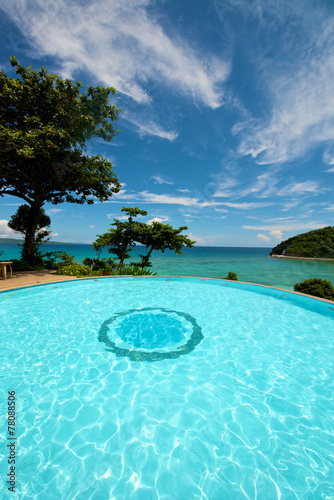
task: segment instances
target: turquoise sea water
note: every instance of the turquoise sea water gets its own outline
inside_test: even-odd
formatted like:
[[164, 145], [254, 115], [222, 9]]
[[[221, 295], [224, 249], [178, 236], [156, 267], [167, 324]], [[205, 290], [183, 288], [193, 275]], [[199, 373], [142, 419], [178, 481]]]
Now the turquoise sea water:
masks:
[[334, 476], [333, 382], [334, 378], [334, 310], [329, 303], [252, 285], [186, 278], [120, 278], [95, 279], [46, 285], [0, 293], [0, 309], [1, 435], [3, 444], [8, 438], [6, 404], [9, 391], [16, 391], [16, 494], [7, 491], [8, 449], [3, 445], [0, 456], [0, 488], [4, 499], [45, 500], [51, 499], [78, 500], [221, 500], [225, 499], [294, 500], [329, 499], [333, 496]]
[[[240, 281], [269, 285], [292, 290], [295, 283], [311, 278], [318, 278], [328, 280], [334, 284], [334, 262], [308, 261], [303, 261], [276, 259], [269, 256], [270, 248], [241, 248], [219, 247], [196, 247], [189, 249], [184, 249], [183, 255], [176, 255], [168, 250], [164, 254], [155, 251], [152, 256], [152, 271], [159, 275], [192, 276], [215, 278], [225, 277], [230, 270], [236, 272]], [[91, 245], [63, 245], [48, 245], [41, 247], [47, 251], [64, 251], [73, 256], [79, 263], [86, 257], [92, 257], [96, 255]], [[0, 249], [5, 252], [0, 258], [5, 260], [19, 258], [19, 249], [16, 244], [1, 244]], [[128, 260], [139, 261], [138, 254], [143, 252], [141, 248], [135, 248], [132, 253], [132, 258]], [[106, 257], [110, 256], [106, 250], [101, 256]]]

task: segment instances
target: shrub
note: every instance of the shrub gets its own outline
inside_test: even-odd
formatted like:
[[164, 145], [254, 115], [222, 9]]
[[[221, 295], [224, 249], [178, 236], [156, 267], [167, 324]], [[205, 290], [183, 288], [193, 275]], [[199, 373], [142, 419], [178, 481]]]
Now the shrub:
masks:
[[330, 281], [319, 279], [309, 279], [294, 285], [294, 289], [295, 291], [322, 298], [334, 301], [334, 288]]
[[112, 258], [95, 259], [89, 258], [88, 257], [83, 260], [83, 264], [90, 267], [92, 270], [96, 271], [101, 270], [106, 272], [111, 273], [114, 271], [112, 270], [117, 268], [117, 267]]
[[41, 263], [41, 265], [32, 265], [27, 262], [23, 260], [13, 259], [12, 262], [12, 270], [15, 271], [21, 272], [22, 271], [33, 271], [40, 270], [44, 269], [44, 267]]
[[238, 281], [238, 277], [236, 273], [231, 271], [229, 272], [228, 272], [227, 276], [224, 278], [223, 279], [235, 281]]
[[[107, 268], [96, 270], [92, 270], [89, 266], [81, 265], [76, 263], [72, 263], [66, 266], [61, 266], [55, 274], [60, 275], [64, 275], [80, 277], [87, 276], [101, 276], [106, 274], [109, 275], [131, 275], [136, 276], [149, 275], [153, 274], [147, 270], [143, 270], [138, 266], [124, 266], [117, 270], [109, 268], [108, 270]], [[87, 262], [86, 258], [84, 262]]]
[[61, 266], [55, 274], [62, 275], [76, 276], [78, 277], [85, 276], [96, 275], [97, 273], [91, 270], [88, 266], [84, 266], [76, 263], [72, 263], [70, 264]]

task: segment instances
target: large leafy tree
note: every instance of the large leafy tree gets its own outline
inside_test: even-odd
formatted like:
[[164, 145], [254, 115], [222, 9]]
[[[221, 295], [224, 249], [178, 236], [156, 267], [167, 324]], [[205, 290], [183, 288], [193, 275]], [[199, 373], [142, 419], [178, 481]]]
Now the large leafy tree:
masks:
[[24, 251], [26, 258], [32, 264], [34, 260], [34, 243], [40, 210], [45, 202], [56, 204], [64, 202], [93, 204], [94, 200], [104, 201], [118, 191], [120, 186], [111, 163], [100, 155], [89, 156], [84, 149], [87, 141], [96, 137], [110, 142], [118, 131], [114, 129], [112, 122], [118, 119], [119, 109], [109, 103], [110, 95], [117, 93], [112, 87], [88, 86], [86, 91], [82, 93], [80, 81], [75, 83], [68, 79], [64, 80], [54, 74], [50, 74], [43, 68], [37, 72], [32, 69], [21, 66], [15, 58], [10, 58], [11, 65], [16, 68], [17, 78], [9, 78], [4, 71], [0, 71], [0, 196], [7, 194], [22, 198], [31, 208], [28, 226], [25, 233]]
[[179, 234], [183, 231], [188, 229], [186, 225], [176, 229], [169, 225], [154, 221], [152, 224], [148, 224], [134, 220], [139, 215], [146, 216], [148, 211], [142, 210], [138, 207], [132, 208], [123, 207], [122, 211], [128, 215], [128, 220], [122, 221], [115, 219], [108, 232], [98, 236], [93, 245], [98, 252], [104, 247], [108, 247], [108, 251], [116, 256], [119, 260], [118, 269], [122, 267], [125, 259], [129, 258], [131, 250], [137, 243], [145, 246], [145, 254], [140, 254], [141, 260], [138, 266], [142, 269], [151, 265], [150, 261], [150, 257], [153, 250], [158, 250], [163, 252], [167, 249], [174, 250], [176, 254], [182, 254], [183, 247], [193, 247], [195, 242], [190, 240], [186, 235]]

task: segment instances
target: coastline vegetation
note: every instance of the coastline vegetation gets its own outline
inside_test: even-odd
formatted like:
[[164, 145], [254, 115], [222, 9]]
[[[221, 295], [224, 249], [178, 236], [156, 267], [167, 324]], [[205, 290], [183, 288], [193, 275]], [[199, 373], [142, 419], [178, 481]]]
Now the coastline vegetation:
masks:
[[222, 279], [233, 281], [238, 281], [238, 277], [237, 273], [233, 272], [234, 271], [229, 271], [226, 277]]
[[117, 92], [112, 87], [88, 86], [86, 91], [82, 93], [80, 81], [75, 83], [68, 79], [62, 79], [55, 74], [50, 74], [43, 67], [37, 72], [30, 66], [26, 68], [20, 65], [14, 56], [9, 61], [16, 70], [17, 78], [9, 78], [4, 71], [0, 71], [0, 149], [1, 153], [0, 168], [0, 196], [7, 194], [20, 198], [31, 207], [26, 225], [22, 250], [22, 259], [32, 266], [39, 265], [39, 258], [35, 245], [40, 211], [46, 202], [56, 205], [65, 202], [81, 204], [93, 204], [95, 200], [104, 202], [120, 189], [120, 184], [111, 163], [100, 155], [92, 156], [85, 153], [86, 142], [95, 137], [110, 142], [118, 132], [113, 126], [112, 122], [116, 121], [121, 110], [110, 104], [109, 97]]
[[280, 255], [288, 257], [294, 257], [334, 259], [334, 226], [329, 226], [324, 228], [297, 235], [281, 242], [280, 244], [273, 248], [270, 254], [271, 256]]
[[[74, 257], [64, 252], [40, 252], [39, 247], [35, 243], [35, 266], [23, 259], [14, 261], [12, 266], [14, 271], [46, 269], [55, 269], [57, 274], [75, 276], [79, 277], [90, 276], [131, 275], [135, 276], [152, 274], [150, 269], [152, 265], [150, 259], [153, 250], [158, 250], [163, 253], [166, 249], [174, 250], [176, 254], [182, 254], [182, 247], [193, 247], [196, 242], [181, 234], [187, 227], [183, 226], [176, 229], [169, 225], [154, 221], [149, 224], [135, 220], [139, 215], [146, 216], [147, 212], [137, 207], [133, 208], [123, 207], [122, 211], [129, 217], [125, 222], [115, 219], [108, 232], [97, 236], [97, 240], [92, 244], [97, 253], [97, 258], [84, 258], [82, 265], [74, 261]], [[137, 244], [143, 245], [143, 254], [139, 254], [140, 262], [125, 262], [130, 258], [132, 248]], [[114, 257], [100, 259], [100, 254], [103, 247], [107, 247], [109, 251]], [[29, 206], [23, 214], [29, 213]]]
[[331, 282], [326, 280], [318, 279], [309, 279], [294, 285], [294, 290], [298, 292], [322, 298], [329, 300], [334, 301], [334, 288]]

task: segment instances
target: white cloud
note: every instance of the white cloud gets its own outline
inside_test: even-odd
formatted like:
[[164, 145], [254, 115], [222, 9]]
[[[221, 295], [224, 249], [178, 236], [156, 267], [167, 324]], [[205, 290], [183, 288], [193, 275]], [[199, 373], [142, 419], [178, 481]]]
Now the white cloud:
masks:
[[276, 193], [280, 196], [301, 195], [310, 194], [319, 194], [320, 190], [319, 185], [319, 183], [315, 181], [306, 181], [304, 182], [295, 182], [284, 187], [284, 188]]
[[95, 225], [90, 225], [89, 227], [93, 229], [94, 227], [95, 229]]
[[[256, 60], [250, 55], [250, 61], [255, 64], [259, 80], [263, 90], [263, 101], [270, 107], [264, 110], [265, 115], [246, 119], [235, 127], [235, 132], [241, 134], [240, 153], [244, 155], [251, 155], [258, 164], [273, 164], [286, 162], [300, 157], [313, 148], [333, 142], [334, 136], [334, 92], [332, 82], [334, 78], [334, 64], [333, 19], [324, 5], [315, 8], [315, 4], [310, 2], [254, 2], [259, 12], [251, 12], [259, 17], [259, 34], [269, 40], [263, 51], [257, 50]], [[253, 44], [260, 50], [259, 38], [254, 35]], [[247, 2], [241, 2], [242, 9], [251, 10]]]
[[227, 77], [230, 70], [229, 63], [211, 57], [206, 53], [200, 53], [178, 34], [174, 39], [165, 32], [156, 13], [149, 7], [154, 3], [149, 0], [93, 0], [89, 2], [67, 2], [63, 0], [48, 2], [21, 0], [19, 4], [0, 0], [0, 6], [18, 26], [39, 54], [57, 57], [62, 65], [62, 75], [71, 77], [79, 70], [87, 70], [99, 81], [106, 85], [112, 85], [119, 91], [130, 96], [138, 102], [147, 103], [151, 99], [145, 89], [145, 83], [150, 80], [169, 86], [212, 108], [218, 108], [222, 103], [222, 91], [220, 85]]
[[2, 220], [0, 220], [0, 237], [5, 238], [14, 238], [18, 239], [23, 237], [22, 235], [14, 231], [8, 227], [8, 221], [4, 219]]
[[328, 149], [330, 150], [326, 150], [323, 155], [323, 161], [328, 165], [334, 165], [334, 153], [333, 149]]
[[278, 183], [278, 179], [274, 178], [272, 172], [266, 172], [256, 177], [256, 183], [251, 186], [240, 193], [240, 196], [256, 195], [259, 198], [265, 198], [271, 195], [275, 194], [275, 187]]
[[289, 211], [290, 209], [295, 207], [299, 205], [299, 202], [295, 200], [291, 200], [293, 201], [288, 202], [283, 205], [282, 211]]
[[174, 183], [175, 182], [171, 181], [165, 177], [160, 175], [156, 175], [151, 177], [150, 180], [153, 179], [155, 184], [164, 184], [173, 185]]
[[152, 120], [144, 121], [140, 122], [137, 118], [132, 117], [127, 113], [123, 113], [123, 118], [132, 124], [136, 127], [141, 137], [149, 135], [159, 137], [163, 139], [166, 139], [170, 141], [174, 141], [178, 137], [178, 133], [175, 131], [169, 131], [162, 128]]
[[291, 222], [291, 218], [292, 220], [293, 218], [292, 216], [289, 216], [285, 217], [279, 217], [270, 219], [266, 219], [262, 222], [287, 222], [285, 221]]
[[258, 234], [257, 237], [259, 239], [266, 242], [270, 241], [270, 237], [266, 236], [263, 234]]
[[269, 235], [280, 241], [282, 241], [283, 237], [283, 232], [280, 230], [274, 230], [270, 231]]
[[191, 241], [196, 241], [197, 244], [206, 243], [205, 239], [202, 238], [194, 235], [191, 232], [190, 234], [189, 232], [188, 237]]
[[115, 218], [119, 220], [127, 220], [128, 218], [128, 216], [124, 215], [119, 216], [114, 214], [107, 214], [107, 216], [109, 219], [113, 219]]
[[156, 217], [152, 219], [148, 222], [148, 224], [152, 224], [153, 222], [157, 222], [161, 223], [165, 222], [169, 220], [169, 217]]
[[331, 168], [330, 168], [324, 171], [327, 173], [334, 173], [334, 167], [333, 167]]
[[177, 196], [166, 194], [157, 194], [151, 193], [147, 191], [144, 191], [137, 194], [141, 197], [143, 202], [150, 203], [156, 203], [178, 205], [182, 205], [184, 206], [201, 208], [206, 207], [215, 206], [219, 203], [205, 201], [201, 201], [197, 198]]
[[312, 221], [305, 223], [297, 223], [299, 222], [293, 223], [281, 224], [278, 226], [267, 225], [243, 226], [244, 229], [246, 229], [276, 232], [285, 231], [291, 231], [307, 229], [316, 229], [324, 227], [324, 223], [316, 221]]
[[334, 204], [330, 205], [327, 207], [323, 209], [326, 211], [334, 211]]
[[192, 192], [188, 189], [178, 189], [179, 192], [185, 193], [189, 193]]
[[51, 209], [47, 209], [46, 212], [48, 215], [52, 215], [60, 213], [66, 211], [63, 209], [57, 208], [53, 208]]
[[275, 203], [257, 202], [244, 202], [242, 203], [220, 203], [229, 207], [238, 209], [243, 210], [247, 210], [261, 208], [269, 206], [271, 206]]

